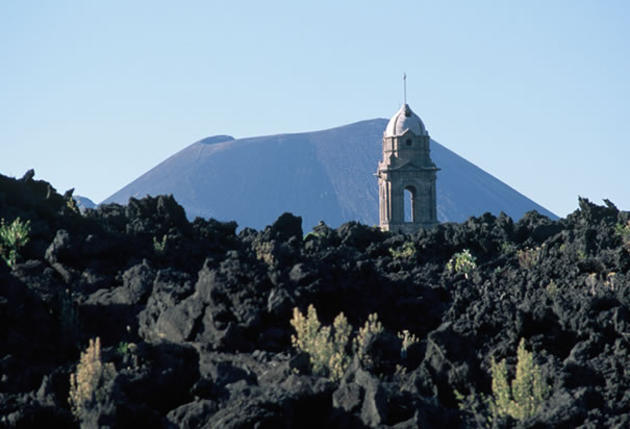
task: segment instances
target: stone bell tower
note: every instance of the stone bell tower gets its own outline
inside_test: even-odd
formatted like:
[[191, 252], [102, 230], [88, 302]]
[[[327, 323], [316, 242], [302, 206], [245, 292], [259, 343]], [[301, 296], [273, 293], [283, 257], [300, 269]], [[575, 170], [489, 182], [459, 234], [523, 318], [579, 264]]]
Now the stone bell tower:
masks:
[[436, 172], [439, 170], [430, 158], [430, 137], [422, 121], [407, 104], [405, 102], [398, 112], [390, 119], [383, 136], [383, 159], [379, 162], [377, 172], [379, 191], [379, 208], [380, 228], [384, 231], [413, 233], [424, 227], [430, 227], [437, 224], [436, 197]]

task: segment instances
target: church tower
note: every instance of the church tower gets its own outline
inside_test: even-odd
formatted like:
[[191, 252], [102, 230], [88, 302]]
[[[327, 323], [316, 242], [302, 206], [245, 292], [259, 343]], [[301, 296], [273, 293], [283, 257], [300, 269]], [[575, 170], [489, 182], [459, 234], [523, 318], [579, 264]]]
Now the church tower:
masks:
[[377, 172], [379, 191], [379, 208], [380, 228], [384, 231], [411, 233], [417, 232], [421, 228], [437, 225], [436, 194], [436, 172], [439, 170], [430, 158], [430, 137], [422, 121], [405, 102], [399, 111], [390, 119], [383, 136], [383, 159], [379, 162]]

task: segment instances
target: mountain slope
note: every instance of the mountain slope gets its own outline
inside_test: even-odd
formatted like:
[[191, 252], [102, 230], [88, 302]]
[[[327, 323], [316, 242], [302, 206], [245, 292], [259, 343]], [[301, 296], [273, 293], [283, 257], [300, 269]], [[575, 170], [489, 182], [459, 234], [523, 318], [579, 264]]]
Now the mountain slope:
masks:
[[[301, 216], [307, 229], [323, 220], [332, 227], [351, 220], [373, 225], [378, 223], [378, 199], [375, 172], [381, 153], [381, 137], [388, 120], [374, 119], [322, 131], [248, 138], [236, 140], [229, 136], [214, 136], [194, 143], [164, 161], [105, 200], [104, 203], [115, 202], [125, 204], [130, 197], [142, 197], [146, 195], [173, 194], [178, 202], [184, 206], [189, 217], [211, 217], [221, 220], [236, 220], [240, 226], [261, 228], [270, 223], [282, 212], [289, 211]], [[437, 184], [438, 217], [440, 221], [462, 221], [473, 215], [479, 215], [487, 211], [497, 214], [502, 211], [516, 219], [531, 209], [554, 218], [553, 214], [505, 184], [436, 142], [431, 140], [431, 156], [439, 168]]]

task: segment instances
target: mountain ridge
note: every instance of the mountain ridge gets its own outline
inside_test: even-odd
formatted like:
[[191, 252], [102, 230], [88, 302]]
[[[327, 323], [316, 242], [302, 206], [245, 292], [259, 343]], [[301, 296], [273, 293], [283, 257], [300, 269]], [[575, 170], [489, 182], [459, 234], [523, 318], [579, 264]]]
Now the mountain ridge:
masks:
[[[126, 204], [130, 197], [138, 198], [147, 195], [172, 194], [184, 207], [189, 217], [211, 217], [221, 220], [236, 220], [240, 226], [262, 228], [287, 211], [303, 216], [305, 227], [312, 227], [322, 220], [333, 227], [352, 220], [372, 225], [378, 223], [378, 199], [375, 172], [377, 163], [381, 156], [381, 137], [388, 120], [377, 118], [317, 131], [237, 138], [221, 135], [204, 138], [175, 153], [103, 201]], [[498, 215], [501, 211], [518, 220], [526, 211], [535, 210], [551, 218], [558, 218], [554, 214], [486, 172], [435, 141], [431, 139], [431, 156], [439, 168], [437, 183], [438, 220], [443, 221], [459, 221], [488, 212]]]

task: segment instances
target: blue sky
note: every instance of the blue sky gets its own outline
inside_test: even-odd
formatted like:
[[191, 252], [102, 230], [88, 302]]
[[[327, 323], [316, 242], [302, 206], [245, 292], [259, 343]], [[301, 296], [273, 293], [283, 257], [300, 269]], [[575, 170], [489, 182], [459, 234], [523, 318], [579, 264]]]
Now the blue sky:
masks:
[[630, 109], [630, 1], [440, 1], [381, 2], [359, 1], [278, 2], [274, 1], [29, 1], [8, 0], [0, 2], [0, 173], [19, 177], [30, 167], [62, 192], [69, 188], [99, 202], [164, 159], [198, 139], [219, 133], [239, 137], [316, 130], [394, 114], [402, 101], [401, 73], [408, 74], [408, 102], [423, 119], [433, 138], [562, 217], [576, 208], [578, 194], [599, 202], [608, 197], [621, 208], [630, 209], [629, 163]]

